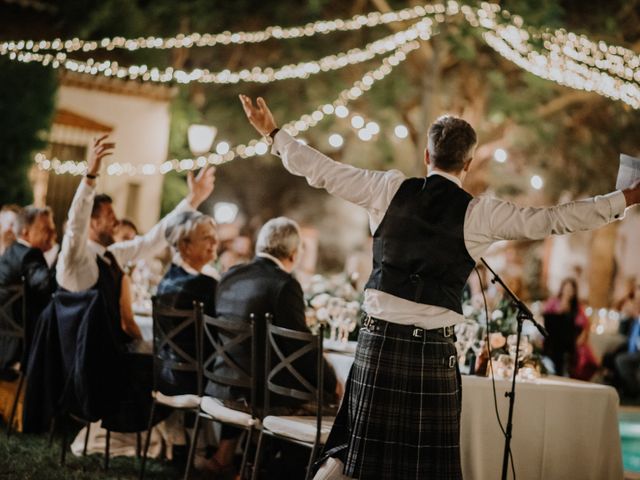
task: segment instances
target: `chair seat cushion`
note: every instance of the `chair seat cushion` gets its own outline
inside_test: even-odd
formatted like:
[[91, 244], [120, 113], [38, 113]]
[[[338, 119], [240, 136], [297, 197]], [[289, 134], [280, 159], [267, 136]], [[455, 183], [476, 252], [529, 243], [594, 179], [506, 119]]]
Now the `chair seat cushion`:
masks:
[[[269, 416], [263, 419], [263, 427], [268, 430], [278, 435], [301, 441], [312, 443], [315, 441], [316, 429], [316, 416]], [[322, 419], [320, 440], [322, 444], [326, 443], [329, 434], [336, 417], [323, 417]]]
[[224, 405], [220, 399], [212, 397], [205, 396], [202, 400], [200, 407], [202, 411], [206, 413], [218, 421], [239, 426], [248, 428], [249, 427], [256, 426], [259, 422], [259, 420], [251, 416], [251, 414], [230, 408]]
[[193, 394], [188, 394], [171, 396], [167, 395], [155, 390], [152, 394], [158, 403], [169, 406], [175, 408], [185, 409], [196, 408], [200, 405], [201, 401], [201, 397]]

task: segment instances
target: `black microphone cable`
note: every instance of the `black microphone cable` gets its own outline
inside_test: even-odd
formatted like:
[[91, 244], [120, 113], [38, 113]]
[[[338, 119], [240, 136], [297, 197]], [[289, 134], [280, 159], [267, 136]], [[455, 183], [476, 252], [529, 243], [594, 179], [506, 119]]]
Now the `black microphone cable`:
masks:
[[[478, 278], [484, 303], [486, 328], [486, 346], [488, 354], [488, 368], [490, 368], [495, 412], [498, 424], [506, 441], [506, 432], [500, 417], [497, 401], [497, 396], [494, 372], [492, 361], [492, 355], [490, 339], [490, 328], [488, 306], [487, 300], [485, 294], [485, 288], [481, 276], [477, 267], [473, 267]], [[516, 480], [515, 466], [511, 449], [509, 445], [509, 456], [511, 465], [513, 480]]]

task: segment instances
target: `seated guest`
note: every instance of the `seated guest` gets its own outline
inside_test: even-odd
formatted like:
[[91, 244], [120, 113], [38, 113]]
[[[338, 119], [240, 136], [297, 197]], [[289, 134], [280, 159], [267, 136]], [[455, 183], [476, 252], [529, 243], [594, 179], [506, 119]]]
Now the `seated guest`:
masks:
[[[635, 299], [636, 281], [635, 277], [631, 276], [626, 278], [625, 281], [624, 293], [620, 298], [613, 303], [613, 309], [619, 312], [623, 320], [631, 317], [634, 315], [635, 305]], [[621, 333], [628, 334], [628, 331], [624, 330], [625, 325], [621, 325], [622, 329]]]
[[0, 255], [2, 255], [11, 244], [16, 240], [15, 231], [15, 224], [20, 208], [16, 205], [11, 204], [3, 206], [0, 210]]
[[[309, 331], [305, 321], [305, 308], [302, 289], [299, 283], [291, 273], [297, 262], [301, 244], [301, 239], [298, 224], [284, 216], [268, 221], [259, 232], [256, 247], [256, 257], [249, 263], [233, 267], [223, 276], [218, 286], [216, 298], [216, 311], [219, 316], [248, 320], [251, 313], [255, 314], [258, 343], [258, 365], [264, 365], [264, 340], [266, 336], [265, 313], [273, 313], [274, 325], [305, 332]], [[224, 471], [231, 466], [239, 431], [225, 426], [222, 431], [222, 442], [212, 461], [211, 470]], [[246, 404], [250, 399], [249, 393], [241, 388], [223, 386], [209, 381], [205, 393], [216, 397]], [[315, 355], [304, 355], [293, 365], [311, 384], [315, 384], [317, 377], [317, 364]], [[229, 355], [246, 371], [250, 371], [250, 342], [245, 342], [229, 350]], [[340, 387], [336, 379], [333, 369], [325, 363], [324, 385], [328, 394], [324, 397], [333, 402]], [[271, 406], [296, 411], [303, 407], [302, 402], [295, 403], [284, 397], [278, 398], [272, 397]], [[264, 386], [264, 372], [258, 371], [257, 399], [261, 406]], [[216, 367], [222, 376], [232, 377], [234, 373], [220, 361]], [[297, 386], [298, 382], [286, 371], [288, 379], [279, 381]], [[289, 346], [282, 344], [281, 348], [286, 355]]]
[[[54, 288], [54, 279], [42, 253], [50, 249], [55, 239], [55, 230], [51, 209], [28, 206], [20, 211], [15, 222], [15, 232], [17, 238], [0, 258], [0, 305], [9, 300], [9, 293], [5, 287], [21, 284], [24, 276], [26, 304], [25, 320], [26, 350], [28, 350], [28, 341], [38, 316], [49, 302]], [[3, 339], [0, 349], [0, 370], [4, 370], [20, 360], [22, 353], [19, 347], [19, 343], [13, 339]], [[14, 305], [13, 316], [14, 320], [22, 320], [22, 303], [18, 302]]]
[[[173, 218], [166, 231], [166, 238], [175, 253], [170, 267], [158, 286], [157, 293], [158, 300], [164, 305], [180, 309], [192, 309], [194, 301], [204, 303], [204, 312], [210, 315], [215, 315], [214, 301], [217, 282], [207, 271], [206, 265], [215, 259], [216, 255], [218, 239], [213, 218], [196, 211], [181, 212]], [[197, 392], [197, 380], [192, 372], [179, 372], [163, 369], [160, 373], [160, 381], [159, 390], [166, 395], [177, 395]], [[195, 356], [195, 339], [193, 329], [185, 329], [172, 340], [189, 355]], [[159, 354], [168, 360], [175, 358], [175, 354], [169, 345]], [[163, 331], [170, 331], [170, 325], [162, 324]]]
[[140, 332], [134, 321], [122, 325], [120, 307], [121, 286], [123, 275], [122, 268], [129, 263], [153, 256], [166, 246], [165, 234], [166, 226], [173, 217], [184, 211], [195, 210], [213, 191], [214, 178], [212, 169], [203, 169], [195, 179], [190, 172], [188, 179], [189, 194], [177, 207], [146, 234], [125, 242], [114, 242], [114, 231], [117, 224], [117, 219], [112, 206], [112, 200], [108, 195], [95, 193], [96, 178], [99, 174], [102, 159], [112, 153], [115, 144], [106, 142], [106, 135], [96, 141], [85, 178], [80, 183], [70, 207], [68, 221], [57, 265], [56, 275], [59, 286], [71, 292], [85, 291], [102, 283], [101, 293], [105, 296], [110, 313], [116, 325], [120, 325], [120, 340], [125, 343], [134, 338], [141, 338]]
[[616, 355], [614, 360], [616, 372], [621, 381], [623, 394], [629, 397], [637, 397], [640, 393], [640, 278], [636, 282], [634, 298], [634, 310], [630, 322], [630, 328], [626, 351]]
[[[135, 265], [131, 263], [124, 266], [124, 274], [121, 281], [120, 309], [122, 329], [131, 337], [138, 341], [142, 340], [142, 335], [136, 323], [133, 308], [133, 301], [131, 279], [131, 273]], [[113, 237], [115, 243], [132, 240], [138, 235], [138, 230], [134, 223], [127, 219], [122, 219], [117, 222], [114, 232]], [[142, 347], [138, 346], [134, 348], [139, 351]]]
[[138, 230], [136, 226], [131, 220], [127, 219], [122, 219], [117, 222], [114, 232], [114, 238], [115, 242], [125, 241], [132, 240], [139, 234]]

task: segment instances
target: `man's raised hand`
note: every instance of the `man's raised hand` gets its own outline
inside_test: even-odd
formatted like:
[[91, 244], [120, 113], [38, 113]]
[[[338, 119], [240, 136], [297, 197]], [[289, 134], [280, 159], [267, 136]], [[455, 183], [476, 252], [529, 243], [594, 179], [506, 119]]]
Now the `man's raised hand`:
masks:
[[[96, 139], [95, 138], [88, 163], [87, 174], [88, 175], [95, 178], [99, 174], [103, 158], [112, 155], [116, 143], [107, 141], [108, 137], [108, 133], [100, 137]], [[95, 180], [92, 178], [87, 178], [86, 181], [91, 183]]]
[[196, 177], [191, 170], [188, 173], [187, 180], [189, 189], [189, 193], [187, 199], [193, 208], [196, 208], [211, 195], [214, 189], [215, 177], [215, 167], [209, 165], [208, 167], [201, 169]]
[[255, 107], [252, 100], [247, 95], [240, 94], [239, 97], [248, 120], [261, 135], [266, 136], [278, 127], [277, 126], [272, 114], [266, 103], [262, 97], [258, 97], [256, 103]]

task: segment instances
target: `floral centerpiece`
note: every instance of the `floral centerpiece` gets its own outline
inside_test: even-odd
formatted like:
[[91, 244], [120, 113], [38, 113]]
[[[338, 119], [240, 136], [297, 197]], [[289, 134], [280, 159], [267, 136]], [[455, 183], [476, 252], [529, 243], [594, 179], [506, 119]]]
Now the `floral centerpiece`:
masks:
[[[478, 294], [472, 297], [467, 294], [463, 300], [463, 314], [465, 318], [465, 322], [456, 325], [456, 346], [458, 351], [460, 368], [463, 373], [485, 375], [489, 373], [490, 364], [489, 359], [489, 351], [486, 346], [487, 332], [487, 308], [489, 313], [489, 338], [492, 363], [497, 377], [510, 378], [513, 372], [515, 361], [517, 337], [517, 311], [510, 300], [506, 297], [488, 296], [486, 310], [482, 294]], [[530, 342], [527, 334], [523, 330], [521, 337], [518, 357], [520, 378], [534, 378], [547, 371], [541, 360], [540, 349]]]
[[356, 290], [349, 277], [345, 274], [340, 274], [329, 277], [314, 275], [304, 290], [305, 300], [307, 307], [305, 314], [307, 323], [312, 330], [321, 322], [329, 324], [329, 341], [344, 343], [357, 336], [357, 330], [362, 313], [362, 294]]

